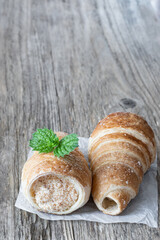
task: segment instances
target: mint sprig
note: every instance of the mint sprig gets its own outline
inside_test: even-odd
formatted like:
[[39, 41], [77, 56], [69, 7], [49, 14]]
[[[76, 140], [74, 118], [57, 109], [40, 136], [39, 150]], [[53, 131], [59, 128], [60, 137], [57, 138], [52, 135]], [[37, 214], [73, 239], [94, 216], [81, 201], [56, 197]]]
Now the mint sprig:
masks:
[[77, 147], [78, 147], [78, 139], [77, 134], [71, 134], [66, 136], [59, 141], [59, 139], [55, 133], [50, 129], [45, 128], [43, 129], [37, 129], [37, 130], [33, 135], [31, 140], [29, 146], [32, 147], [33, 151], [39, 151], [39, 153], [48, 153], [53, 151], [55, 156], [59, 157], [63, 157], [66, 155], [67, 155]]
[[67, 155], [71, 152], [77, 147], [78, 147], [78, 139], [77, 134], [71, 134], [69, 135], [68, 135], [61, 139], [58, 146], [54, 149], [54, 155], [58, 157], [62, 156], [63, 158], [65, 154], [66, 155]]
[[30, 144], [29, 146], [33, 148], [34, 151], [39, 151], [41, 153], [48, 153], [52, 151], [53, 151], [54, 147], [55, 147], [59, 144], [59, 140], [57, 136], [53, 131], [46, 128], [42, 129], [37, 129], [37, 130], [33, 135], [32, 139], [30, 140]]

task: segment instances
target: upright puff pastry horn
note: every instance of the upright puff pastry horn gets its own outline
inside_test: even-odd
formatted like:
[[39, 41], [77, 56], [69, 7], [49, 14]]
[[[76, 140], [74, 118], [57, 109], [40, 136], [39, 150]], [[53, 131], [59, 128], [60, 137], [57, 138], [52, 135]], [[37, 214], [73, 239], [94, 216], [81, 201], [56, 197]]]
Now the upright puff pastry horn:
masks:
[[[83, 206], [88, 200], [90, 195], [91, 187], [91, 173], [89, 169], [88, 165], [82, 153], [77, 148], [68, 155], [59, 158], [54, 156], [53, 152], [49, 153], [42, 153], [34, 152], [33, 156], [26, 162], [23, 168], [22, 173], [22, 185], [23, 193], [30, 203], [33, 206], [40, 211], [46, 212], [54, 214], [66, 214], [70, 213]], [[57, 135], [59, 139], [63, 138], [66, 134], [62, 132], [58, 132]]]
[[126, 207], [129, 202], [137, 195], [142, 178], [144, 174], [148, 169], [153, 161], [155, 160], [156, 152], [156, 146], [154, 134], [151, 128], [143, 118], [132, 113], [117, 112], [109, 115], [98, 123], [89, 140], [89, 158], [91, 165], [91, 169], [93, 173], [93, 182], [92, 193], [94, 201], [100, 210], [107, 214], [114, 215], [120, 214]]

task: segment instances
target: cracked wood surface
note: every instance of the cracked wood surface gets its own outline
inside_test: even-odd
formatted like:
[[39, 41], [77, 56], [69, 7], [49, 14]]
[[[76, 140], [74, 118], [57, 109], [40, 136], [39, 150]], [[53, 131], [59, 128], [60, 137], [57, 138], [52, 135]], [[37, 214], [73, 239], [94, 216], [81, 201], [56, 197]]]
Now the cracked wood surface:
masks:
[[100, 119], [113, 111], [132, 111], [145, 117], [153, 128], [157, 136], [158, 154], [159, 159], [160, 103], [160, 23], [154, 15], [149, 0], [87, 0], [83, 1], [79, 0], [0, 0], [0, 7], [0, 111], [0, 138], [0, 161], [1, 165], [0, 174], [0, 239], [4, 240], [31, 239], [58, 239], [102, 240], [127, 239], [152, 239], [156, 240], [160, 239], [160, 231], [141, 224], [104, 224], [81, 221], [58, 221], [54, 222], [43, 220], [35, 215], [19, 210], [14, 207], [20, 184], [21, 171], [27, 156], [28, 149], [28, 141], [36, 128], [45, 126], [57, 130], [62, 130], [70, 133], [74, 132], [81, 136], [88, 137]]

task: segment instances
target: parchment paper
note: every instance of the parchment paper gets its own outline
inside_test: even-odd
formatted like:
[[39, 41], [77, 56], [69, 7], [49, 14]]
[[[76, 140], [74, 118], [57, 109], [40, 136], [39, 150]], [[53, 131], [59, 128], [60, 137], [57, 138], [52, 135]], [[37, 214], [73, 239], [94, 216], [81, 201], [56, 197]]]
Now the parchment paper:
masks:
[[[99, 211], [91, 198], [87, 204], [83, 207], [72, 213], [68, 215], [61, 215], [61, 216], [40, 212], [31, 206], [24, 196], [20, 187], [20, 189], [15, 205], [18, 208], [36, 214], [41, 218], [49, 220], [81, 220], [97, 222], [106, 223], [116, 223], [120, 222], [137, 223], [141, 223], [146, 224], [151, 227], [158, 227], [158, 189], [156, 177], [157, 173], [157, 159], [151, 166], [148, 172], [145, 174], [142, 182], [140, 188], [138, 195], [131, 201], [126, 209], [118, 216], [112, 216], [106, 215]], [[83, 153], [86, 159], [88, 159], [87, 155], [88, 138], [79, 137], [79, 148]], [[31, 149], [28, 155], [28, 159], [33, 153]]]

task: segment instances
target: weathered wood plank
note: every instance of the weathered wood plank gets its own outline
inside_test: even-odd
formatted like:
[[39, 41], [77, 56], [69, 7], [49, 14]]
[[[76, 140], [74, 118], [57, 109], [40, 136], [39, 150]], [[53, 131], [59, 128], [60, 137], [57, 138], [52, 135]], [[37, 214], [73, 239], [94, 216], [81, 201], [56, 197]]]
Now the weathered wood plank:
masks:
[[87, 1], [73, 0], [68, 1], [18, 0], [10, 1], [1, 0], [0, 5], [0, 83], [1, 89], [0, 98], [1, 114], [0, 137], [1, 161], [0, 180], [0, 231], [2, 239], [81, 239], [160, 239], [159, 229], [152, 229], [146, 226], [135, 224], [103, 224], [80, 221], [60, 221], [52, 222], [43, 220], [34, 215], [19, 210], [14, 207], [20, 184], [21, 170], [26, 159], [28, 148], [28, 142], [33, 131], [38, 127], [50, 127], [56, 130], [62, 130], [70, 133], [75, 131], [81, 136], [88, 137], [100, 119], [109, 113], [120, 110], [136, 112], [144, 116], [150, 123], [154, 129], [157, 136], [158, 148], [158, 156], [159, 158], [160, 104], [160, 71], [159, 67], [160, 57], [159, 53], [160, 45], [160, 24], [156, 19], [148, 0], [125, 1], [121, 0], [97, 0]]

